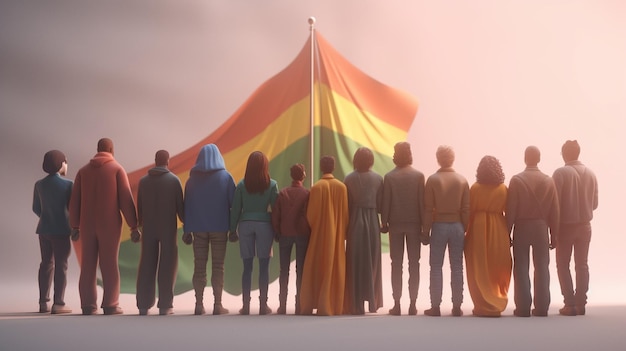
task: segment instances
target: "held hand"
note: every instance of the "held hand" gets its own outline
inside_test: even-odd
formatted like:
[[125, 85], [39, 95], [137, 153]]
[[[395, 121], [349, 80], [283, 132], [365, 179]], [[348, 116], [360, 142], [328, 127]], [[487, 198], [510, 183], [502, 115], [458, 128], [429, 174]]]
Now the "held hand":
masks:
[[77, 228], [75, 228], [71, 230], [71, 232], [70, 237], [72, 241], [77, 241], [79, 239], [80, 235], [79, 229]]
[[422, 244], [426, 246], [429, 245], [430, 241], [430, 235], [427, 233], [421, 233], [420, 236], [420, 240]]
[[556, 238], [551, 236], [550, 241], [550, 245], [549, 247], [551, 250], [556, 248], [557, 246], [557, 242]]
[[237, 231], [232, 232], [231, 230], [228, 235], [228, 240], [233, 243], [238, 241], [239, 239], [239, 237]]
[[193, 240], [193, 237], [191, 232], [184, 232], [182, 236], [182, 241], [187, 245], [188, 245], [192, 244]]
[[380, 227], [380, 232], [383, 233], [388, 233], [389, 231], [388, 225], [385, 224]]
[[277, 232], [275, 232], [274, 235], [274, 240], [277, 242], [281, 241], [280, 240], [281, 234]]
[[139, 229], [136, 229], [131, 231], [131, 240], [133, 243], [137, 243], [140, 242], [141, 238], [141, 231], [140, 233]]

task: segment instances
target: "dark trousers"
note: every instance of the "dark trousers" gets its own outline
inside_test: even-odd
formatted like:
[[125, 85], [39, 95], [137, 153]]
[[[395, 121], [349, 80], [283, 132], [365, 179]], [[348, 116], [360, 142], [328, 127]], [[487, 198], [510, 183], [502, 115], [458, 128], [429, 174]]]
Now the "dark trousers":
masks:
[[302, 270], [304, 266], [305, 257], [309, 240], [309, 236], [286, 236], [282, 235], [279, 240], [280, 262], [280, 268], [279, 285], [280, 287], [279, 298], [281, 305], [285, 304], [287, 298], [291, 259], [293, 247], [295, 246], [296, 256], [296, 302], [299, 298], [302, 279]]
[[[561, 224], [556, 251], [557, 271], [565, 306], [585, 306], [587, 302], [587, 293], [589, 286], [589, 278], [588, 255], [592, 231], [589, 222], [582, 224]], [[571, 273], [570, 272], [570, 262], [573, 250], [576, 278], [576, 286], [574, 287]]]
[[71, 250], [71, 245], [69, 235], [55, 235], [39, 234], [39, 240], [41, 256], [41, 261], [38, 274], [39, 292], [40, 290], [39, 301], [41, 303], [50, 301], [50, 292], [52, 283], [54, 279], [54, 304], [59, 305], [65, 305], [64, 296], [67, 280], [66, 276], [68, 265], [68, 260]]
[[[546, 223], [542, 220], [526, 220], [520, 223], [515, 223], [515, 228], [513, 234], [514, 280], [514, 299], [517, 310], [522, 313], [530, 312], [530, 308], [534, 298], [534, 305], [536, 310], [541, 313], [547, 312], [550, 304], [549, 244], [548, 229]], [[534, 276], [533, 281], [534, 293], [531, 297], [530, 271], [529, 273], [530, 250], [531, 246], [534, 271]]]
[[390, 230], [389, 234], [390, 256], [391, 260], [392, 292], [393, 299], [396, 301], [401, 299], [403, 282], [403, 263], [405, 247], [406, 242], [406, 247], [408, 262], [408, 271], [409, 275], [408, 284], [409, 294], [411, 301], [417, 300], [420, 275], [420, 267], [421, 245], [419, 233], [416, 229], [412, 231], [399, 231]]
[[175, 232], [170, 235], [165, 235], [161, 238], [153, 233], [144, 233], [141, 243], [141, 253], [137, 279], [137, 291], [136, 295], [137, 305], [138, 309], [148, 309], [155, 305], [155, 297], [156, 283], [158, 278], [158, 287], [159, 295], [158, 308], [173, 308], [173, 291], [176, 277], [178, 258], [177, 237]]

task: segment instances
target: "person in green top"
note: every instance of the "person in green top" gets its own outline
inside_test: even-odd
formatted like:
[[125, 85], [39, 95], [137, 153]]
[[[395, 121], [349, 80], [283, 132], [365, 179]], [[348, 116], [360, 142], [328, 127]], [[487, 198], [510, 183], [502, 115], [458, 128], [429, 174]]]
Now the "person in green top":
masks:
[[249, 156], [247, 163], [244, 179], [239, 182], [236, 188], [230, 215], [230, 241], [240, 240], [240, 254], [243, 260], [242, 289], [243, 306], [239, 313], [246, 315], [250, 313], [250, 297], [253, 260], [256, 253], [259, 263], [259, 280], [260, 302], [259, 311], [260, 315], [270, 314], [272, 311], [267, 305], [269, 278], [269, 261], [272, 254], [272, 248], [274, 233], [271, 222], [271, 209], [278, 195], [278, 186], [276, 181], [270, 178], [268, 158], [261, 151], [254, 151]]

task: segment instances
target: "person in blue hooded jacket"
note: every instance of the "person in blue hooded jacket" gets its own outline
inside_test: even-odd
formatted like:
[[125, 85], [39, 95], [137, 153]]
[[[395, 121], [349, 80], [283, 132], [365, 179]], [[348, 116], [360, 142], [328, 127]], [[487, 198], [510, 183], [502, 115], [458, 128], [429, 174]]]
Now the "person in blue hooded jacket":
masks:
[[211, 285], [213, 289], [214, 301], [213, 315], [228, 314], [228, 310], [222, 306], [222, 295], [224, 283], [224, 266], [228, 233], [230, 222], [230, 210], [235, 190], [235, 184], [232, 176], [225, 168], [225, 162], [216, 144], [203, 145], [200, 151], [195, 164], [192, 168], [185, 186], [184, 199], [184, 229], [183, 240], [187, 245], [193, 242], [194, 260], [194, 272], [192, 280], [196, 299], [194, 315], [201, 315], [205, 313], [203, 301], [204, 290], [207, 282], [206, 268], [210, 246], [212, 261]]

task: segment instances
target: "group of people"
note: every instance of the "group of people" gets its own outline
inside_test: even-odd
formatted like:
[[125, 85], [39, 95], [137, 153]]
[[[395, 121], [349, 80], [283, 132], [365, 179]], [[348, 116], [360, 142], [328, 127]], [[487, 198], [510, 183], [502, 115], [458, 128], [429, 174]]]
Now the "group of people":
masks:
[[[500, 162], [494, 156], [484, 156], [477, 167], [476, 182], [470, 187], [466, 179], [452, 168], [455, 158], [453, 148], [441, 145], [435, 154], [440, 168], [427, 178], [414, 168], [410, 144], [402, 141], [394, 145], [394, 169], [382, 176], [373, 171], [374, 153], [364, 146], [355, 151], [352, 171], [342, 181], [334, 177], [335, 159], [329, 156], [320, 157], [321, 178], [308, 190], [302, 185], [307, 173], [302, 163], [290, 167], [291, 184], [281, 189], [269, 174], [269, 158], [258, 150], [248, 156], [244, 179], [235, 183], [216, 144], [203, 145], [184, 187], [178, 177], [168, 170], [169, 154], [164, 150], [156, 151], [154, 167], [140, 180], [135, 203], [125, 170], [113, 158], [113, 142], [105, 137], [98, 142], [98, 154], [77, 172], [74, 182], [63, 177], [68, 170], [64, 153], [54, 149], [44, 155], [43, 169], [49, 175], [35, 183], [33, 210], [39, 217], [38, 230], [42, 259], [39, 271], [40, 312], [71, 313], [64, 300], [70, 240], [81, 240], [79, 289], [82, 315], [97, 314], [96, 270], [99, 262], [104, 293], [101, 306], [105, 314], [123, 314], [119, 304], [120, 282], [118, 258], [123, 216], [130, 229], [132, 242], [141, 242], [141, 256], [138, 269], [136, 298], [140, 316], [148, 314], [155, 303], [158, 284], [158, 308], [161, 315], [173, 314], [173, 293], [178, 261], [177, 235], [179, 222], [183, 222], [183, 243], [193, 245], [194, 261], [193, 285], [196, 299], [194, 315], [205, 314], [204, 293], [207, 282], [207, 266], [210, 247], [214, 315], [230, 313], [222, 304], [225, 259], [228, 242], [237, 242], [243, 263], [241, 315], [250, 314], [253, 262], [258, 257], [259, 315], [273, 313], [268, 304], [269, 266], [275, 240], [280, 250], [279, 303], [277, 313], [286, 314], [291, 255], [295, 246], [296, 268], [295, 313], [325, 315], [362, 314], [382, 308], [381, 233], [388, 233], [391, 264], [391, 282], [394, 304], [388, 314], [401, 315], [404, 252], [408, 259], [409, 316], [417, 314], [421, 245], [430, 245], [430, 308], [422, 312], [428, 316], [441, 316], [443, 281], [442, 267], [446, 250], [451, 264], [452, 316], [463, 316], [464, 261], [467, 268], [467, 284], [474, 306], [473, 315], [499, 317], [507, 305], [511, 271], [515, 280], [514, 297], [516, 316], [547, 316], [550, 302], [549, 279], [549, 249], [556, 248], [557, 270], [564, 300], [560, 315], [584, 315], [589, 283], [588, 254], [593, 213], [599, 203], [596, 175], [578, 160], [580, 148], [576, 141], [567, 141], [561, 149], [565, 165], [557, 169], [551, 177], [539, 171], [540, 150], [532, 145], [525, 150], [525, 170], [511, 178], [508, 188]], [[531, 291], [529, 266], [531, 247], [534, 270], [534, 295]], [[575, 285], [569, 268], [573, 251], [576, 275]], [[49, 305], [53, 276], [54, 280], [53, 305]]]

